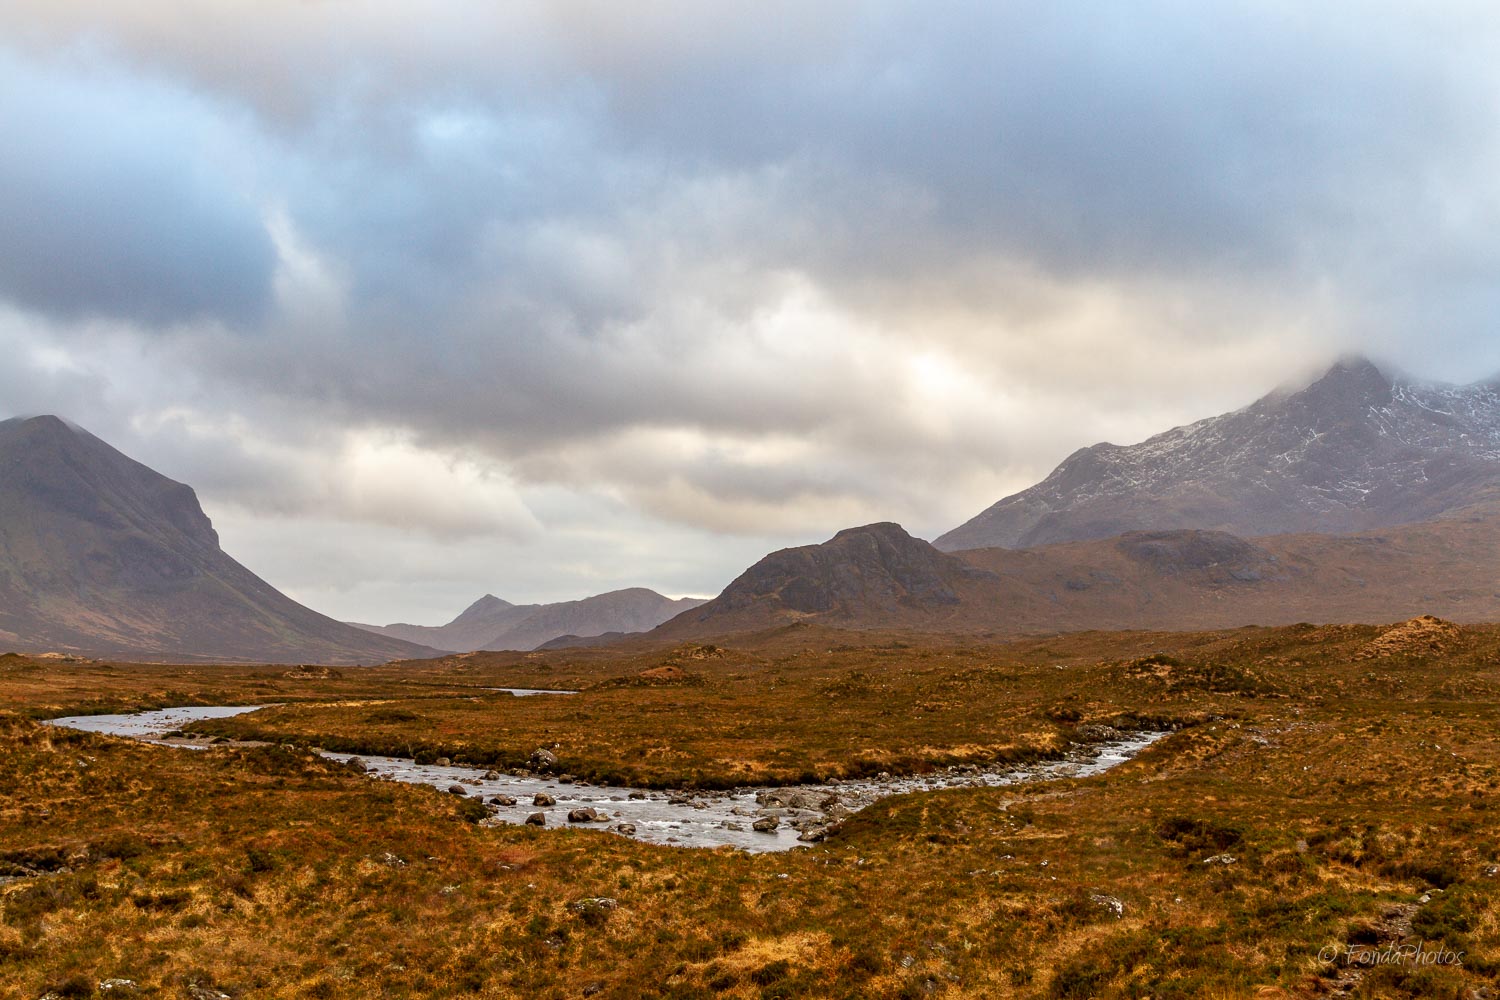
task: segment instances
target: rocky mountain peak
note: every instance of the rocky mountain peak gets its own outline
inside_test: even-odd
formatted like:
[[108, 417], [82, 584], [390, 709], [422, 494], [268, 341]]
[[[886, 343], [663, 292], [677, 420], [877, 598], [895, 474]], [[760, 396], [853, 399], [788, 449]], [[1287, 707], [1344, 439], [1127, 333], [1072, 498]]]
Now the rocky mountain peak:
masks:
[[1300, 391], [1283, 400], [1276, 399], [1274, 394], [1265, 399], [1294, 411], [1301, 410], [1300, 417], [1310, 423], [1357, 419], [1369, 408], [1389, 406], [1397, 384], [1371, 361], [1362, 357], [1348, 357], [1337, 362], [1319, 378]]
[[946, 551], [993, 546], [1013, 548], [1108, 537], [1132, 530], [1205, 529], [1250, 536], [1307, 531], [1342, 533], [1413, 522], [1479, 502], [1500, 486], [1500, 387], [1486, 382], [1463, 386], [1421, 384], [1394, 379], [1366, 358], [1343, 358], [1305, 388], [1272, 392], [1247, 408], [1172, 429], [1133, 446], [1099, 445], [1074, 453], [1041, 483], [1001, 501], [935, 542]]
[[496, 614], [516, 607], [516, 605], [487, 593], [468, 607], [455, 618], [451, 624], [467, 623], [487, 619]]

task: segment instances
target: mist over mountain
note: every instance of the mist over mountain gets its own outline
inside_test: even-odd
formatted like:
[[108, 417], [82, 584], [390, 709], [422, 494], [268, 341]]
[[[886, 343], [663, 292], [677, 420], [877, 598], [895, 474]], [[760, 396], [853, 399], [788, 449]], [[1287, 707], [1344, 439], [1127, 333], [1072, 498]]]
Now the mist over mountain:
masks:
[[586, 638], [611, 633], [627, 634], [647, 631], [678, 614], [705, 603], [694, 598], [671, 599], [645, 588], [628, 588], [579, 600], [546, 604], [517, 605], [487, 594], [444, 626], [422, 626], [402, 623], [380, 626], [352, 623], [355, 627], [383, 635], [456, 652], [479, 650], [530, 650], [563, 636]]
[[945, 551], [991, 547], [1017, 548], [1114, 536], [1127, 531], [1202, 529], [1254, 536], [1300, 532], [1347, 533], [1422, 521], [1490, 499], [1500, 484], [1500, 386], [1491, 380], [1462, 386], [1420, 383], [1391, 377], [1366, 359], [1352, 358], [1336, 364], [1312, 384], [1295, 392], [1275, 391], [1244, 409], [1173, 429], [1131, 447], [1102, 443], [1076, 452], [1039, 484], [1002, 500], [933, 543]]
[[358, 631], [292, 601], [222, 551], [217, 535], [192, 489], [132, 460], [89, 433], [52, 415], [0, 421], [0, 647], [24, 651], [72, 651], [131, 658], [282, 662], [369, 663], [430, 654], [426, 647]]

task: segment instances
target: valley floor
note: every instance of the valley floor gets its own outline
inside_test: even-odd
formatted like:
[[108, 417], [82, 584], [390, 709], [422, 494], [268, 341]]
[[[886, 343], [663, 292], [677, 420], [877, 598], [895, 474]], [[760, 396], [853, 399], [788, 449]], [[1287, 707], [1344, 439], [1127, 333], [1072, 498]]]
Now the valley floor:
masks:
[[[1009, 642], [796, 629], [727, 638], [719, 645], [478, 655], [293, 680], [280, 668], [138, 666], [0, 657], [0, 860], [0, 993], [8, 996], [309, 997], [573, 996], [903, 997], [1484, 997], [1500, 973], [1500, 829], [1492, 812], [1500, 778], [1500, 630], [1420, 624], [1399, 631], [1332, 625], [1200, 633], [1093, 633]], [[533, 749], [553, 746], [560, 767], [593, 780], [670, 787], [773, 783], [1049, 756], [1108, 728], [1180, 727], [1134, 760], [1095, 778], [895, 796], [855, 814], [830, 840], [785, 854], [649, 846], [597, 830], [481, 826], [474, 800], [369, 779], [308, 752], [307, 746], [438, 756], [509, 768], [528, 766]], [[43, 716], [166, 705], [282, 702], [282, 707], [203, 725], [220, 734], [276, 740], [279, 745], [183, 751], [37, 725]], [[515, 698], [484, 687], [580, 688], [569, 698]]]

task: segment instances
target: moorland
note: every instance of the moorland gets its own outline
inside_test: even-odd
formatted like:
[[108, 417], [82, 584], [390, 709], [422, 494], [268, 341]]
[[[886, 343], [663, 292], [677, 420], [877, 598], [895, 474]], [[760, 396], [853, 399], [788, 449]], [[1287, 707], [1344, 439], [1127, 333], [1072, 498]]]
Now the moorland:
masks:
[[[1482, 997], [1500, 972], [1500, 841], [1492, 806], [1500, 781], [1500, 628], [1420, 620], [1396, 626], [1304, 625], [1192, 633], [1100, 632], [1012, 639], [790, 626], [702, 643], [624, 643], [610, 648], [474, 654], [335, 671], [4, 657], [0, 667], [0, 992], [14, 996], [306, 997], [552, 996], [797, 997]], [[854, 815], [825, 841], [782, 854], [653, 846], [599, 830], [488, 825], [474, 800], [368, 778], [311, 752], [313, 746], [516, 767], [538, 746], [554, 747], [561, 767], [594, 781], [712, 789], [1049, 757], [1115, 729], [1171, 730], [1136, 758], [1097, 777], [892, 796]], [[170, 704], [274, 704], [278, 707], [197, 726], [233, 741], [197, 752], [43, 726], [49, 716]], [[570, 697], [517, 698], [486, 687], [577, 689]]]

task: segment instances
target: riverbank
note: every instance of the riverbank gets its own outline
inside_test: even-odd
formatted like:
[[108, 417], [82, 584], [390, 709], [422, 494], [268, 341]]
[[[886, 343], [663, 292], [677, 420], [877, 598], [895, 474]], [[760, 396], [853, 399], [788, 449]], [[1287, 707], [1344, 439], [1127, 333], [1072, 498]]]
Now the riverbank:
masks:
[[[422, 765], [408, 758], [366, 757], [317, 749], [318, 754], [376, 778], [425, 785], [481, 803], [488, 814], [485, 822], [538, 826], [589, 825], [650, 843], [699, 848], [732, 847], [753, 852], [780, 851], [823, 840], [857, 812], [890, 795], [951, 789], [1011, 786], [1066, 777], [1089, 777], [1126, 761], [1167, 734], [1163, 733], [1113, 734], [1095, 744], [1074, 746], [1054, 760], [1023, 766], [981, 768], [973, 764], [918, 776], [882, 776], [824, 784], [665, 792], [625, 787], [599, 786], [566, 774], [511, 774], [440, 762]], [[268, 706], [193, 706], [122, 715], [78, 716], [47, 720], [50, 725], [195, 749], [258, 747], [264, 743], [197, 735], [202, 723], [244, 715]], [[526, 691], [526, 695], [573, 693]]]

